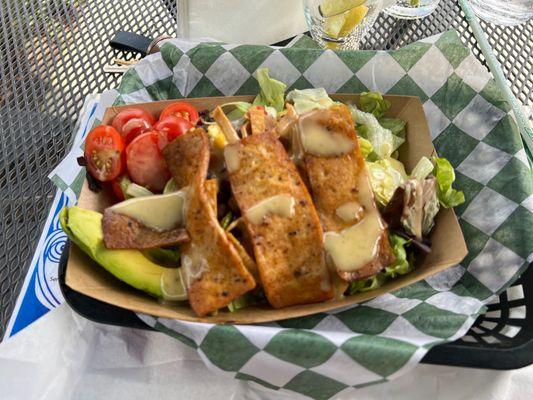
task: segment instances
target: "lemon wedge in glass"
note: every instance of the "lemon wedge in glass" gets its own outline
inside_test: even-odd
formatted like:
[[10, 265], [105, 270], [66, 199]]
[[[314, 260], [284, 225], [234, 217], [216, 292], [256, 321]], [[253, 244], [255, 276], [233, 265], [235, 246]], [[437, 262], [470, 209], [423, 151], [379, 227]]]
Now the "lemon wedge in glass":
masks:
[[188, 297], [184, 282], [182, 275], [181, 268], [165, 268], [165, 270], [161, 276], [161, 290], [164, 300], [177, 301], [187, 300]]
[[368, 7], [361, 5], [342, 14], [333, 16], [325, 19], [324, 24], [324, 32], [332, 38], [337, 38], [346, 36], [361, 22], [368, 12]]
[[338, 14], [341, 14], [351, 9], [359, 6], [364, 4], [367, 0], [324, 0], [320, 6], [320, 11], [323, 17], [329, 17], [334, 16]]

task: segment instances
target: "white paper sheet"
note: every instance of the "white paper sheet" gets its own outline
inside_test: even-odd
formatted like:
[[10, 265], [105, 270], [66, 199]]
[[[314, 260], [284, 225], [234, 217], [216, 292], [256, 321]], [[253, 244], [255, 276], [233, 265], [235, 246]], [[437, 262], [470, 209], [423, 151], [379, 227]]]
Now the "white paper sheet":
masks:
[[[77, 316], [68, 306], [63, 305], [48, 314], [20, 333], [0, 344], [0, 400], [81, 400], [104, 399], [108, 400], [225, 399], [239, 400], [302, 399], [299, 395], [283, 395], [252, 383], [225, 378], [208, 370], [199, 358], [196, 352], [172, 338], [161, 333], [122, 328], [97, 324]], [[498, 400], [530, 400], [533, 394], [533, 366], [514, 371], [494, 371], [425, 365], [421, 364], [413, 371], [391, 382], [358, 390], [358, 399], [378, 399], [413, 400], [421, 399], [444, 400], [450, 399], [457, 400], [483, 399]], [[340, 397], [336, 400], [348, 400]]]

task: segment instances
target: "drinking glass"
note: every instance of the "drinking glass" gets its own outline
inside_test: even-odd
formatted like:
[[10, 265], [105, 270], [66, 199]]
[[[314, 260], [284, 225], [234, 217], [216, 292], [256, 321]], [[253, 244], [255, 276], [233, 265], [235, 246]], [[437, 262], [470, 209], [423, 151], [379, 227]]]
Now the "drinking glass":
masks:
[[432, 13], [440, 3], [440, 0], [398, 0], [395, 5], [389, 7], [384, 10], [385, 13], [397, 18], [404, 19], [416, 19], [425, 17]]
[[501, 25], [517, 25], [525, 22], [529, 19], [533, 17], [533, 0], [469, 0], [472, 9], [477, 16], [488, 22]]
[[375, 21], [376, 17], [383, 8], [394, 4], [397, 0], [303, 0], [305, 18], [312, 37], [321, 47], [326, 48], [349, 50], [353, 50], [358, 49], [361, 40]]

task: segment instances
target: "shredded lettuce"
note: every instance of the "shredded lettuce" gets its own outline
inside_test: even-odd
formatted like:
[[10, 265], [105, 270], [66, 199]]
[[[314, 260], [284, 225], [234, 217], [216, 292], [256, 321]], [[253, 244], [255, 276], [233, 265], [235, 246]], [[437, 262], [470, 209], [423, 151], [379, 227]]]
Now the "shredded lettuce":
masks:
[[347, 292], [351, 295], [376, 289], [380, 287], [389, 279], [393, 279], [400, 275], [404, 275], [412, 271], [413, 267], [413, 263], [410, 259], [406, 249], [410, 242], [410, 241], [394, 234], [389, 234], [389, 240], [396, 259], [394, 263], [387, 267], [386, 267], [384, 271], [366, 279], [350, 283]]
[[431, 161], [425, 156], [421, 158], [417, 164], [413, 169], [411, 173], [411, 178], [417, 179], [419, 180], [423, 180], [430, 174], [431, 174], [434, 168], [433, 163], [432, 165]]
[[352, 295], [357, 293], [370, 291], [379, 288], [385, 281], [385, 277], [383, 273], [378, 274], [366, 279], [353, 282], [350, 283], [348, 289], [348, 294]]
[[357, 109], [353, 104], [349, 106], [353, 119], [358, 124], [365, 126], [362, 130], [360, 125], [358, 129], [361, 135], [371, 142], [378, 157], [384, 159], [391, 157], [392, 153], [400, 147], [405, 141], [405, 139], [399, 136], [393, 135], [391, 131], [382, 127], [376, 117], [372, 114]]
[[176, 183], [172, 177], [166, 184], [163, 190], [163, 194], [167, 194], [169, 193], [178, 191], [179, 189], [176, 184]]
[[383, 98], [382, 94], [378, 92], [362, 92], [360, 98], [360, 109], [365, 112], [373, 114], [377, 118], [382, 118], [391, 105], [387, 100]]
[[228, 308], [230, 312], [234, 312], [240, 309], [246, 308], [247, 307], [252, 304], [253, 304], [253, 297], [247, 293], [243, 295], [239, 297], [238, 297], [228, 304]]
[[234, 312], [240, 309], [265, 302], [266, 298], [265, 294], [262, 288], [258, 288], [258, 289], [251, 292], [248, 292], [241, 296], [235, 299], [229, 304], [228, 303], [228, 308], [230, 312]]
[[251, 103], [247, 102], [231, 102], [220, 105], [222, 109], [224, 112], [226, 108], [229, 107], [233, 106], [233, 108], [230, 112], [225, 112], [227, 117], [232, 121], [235, 120], [242, 118], [252, 105]]
[[130, 198], [147, 196], [153, 195], [153, 193], [149, 190], [144, 187], [134, 183], [126, 175], [121, 178], [120, 183], [120, 187], [124, 195], [125, 200]]
[[389, 240], [395, 256], [396, 257], [396, 261], [385, 269], [384, 273], [387, 277], [394, 278], [399, 275], [404, 275], [411, 271], [412, 267], [408, 260], [406, 251], [405, 246], [411, 242], [395, 234], [389, 234]]
[[274, 108], [278, 112], [283, 112], [285, 100], [284, 95], [286, 87], [284, 83], [269, 77], [268, 68], [262, 68], [257, 70], [256, 77], [260, 87], [260, 92], [253, 101], [253, 105], [261, 105]]
[[328, 108], [335, 103], [328, 95], [324, 88], [317, 88], [315, 89], [302, 89], [304, 90], [295, 89], [287, 94], [287, 100], [293, 102], [294, 108], [297, 113], [300, 114], [319, 108]]
[[373, 162], [367, 161], [366, 166], [368, 170], [373, 191], [377, 201], [383, 206], [389, 203], [395, 191], [407, 178], [403, 164], [395, 159], [390, 158], [381, 160]]
[[364, 158], [367, 159], [367, 158], [373, 151], [373, 147], [370, 141], [360, 136], [358, 136], [359, 147]]
[[406, 130], [406, 122], [399, 118], [379, 118], [379, 122], [382, 127], [390, 130], [393, 135], [403, 138], [405, 138]]
[[230, 210], [221, 220], [220, 223], [221, 227], [225, 230], [228, 228], [231, 223], [233, 219], [233, 214]]
[[437, 195], [440, 203], [443, 207], [448, 208], [454, 207], [464, 203], [465, 199], [463, 192], [452, 188], [452, 185], [455, 180], [455, 175], [454, 170], [449, 161], [445, 158], [433, 157], [435, 165], [433, 172], [434, 175], [437, 180]]

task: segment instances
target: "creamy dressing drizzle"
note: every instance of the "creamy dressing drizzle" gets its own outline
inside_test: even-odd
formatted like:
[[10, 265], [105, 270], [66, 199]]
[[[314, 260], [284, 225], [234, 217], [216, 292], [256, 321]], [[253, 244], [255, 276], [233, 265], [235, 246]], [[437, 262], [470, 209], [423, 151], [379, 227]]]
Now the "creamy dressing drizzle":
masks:
[[164, 231], [172, 229], [179, 225], [183, 225], [185, 220], [185, 214], [187, 194], [187, 189], [182, 190], [166, 194], [140, 197], [127, 200], [116, 204], [109, 209], [115, 212], [133, 218], [142, 224], [158, 231]]
[[245, 214], [246, 218], [253, 224], [259, 225], [267, 215], [272, 214], [278, 215], [278, 216], [291, 218], [294, 214], [295, 201], [293, 197], [287, 194], [283, 194], [270, 197], [256, 204], [248, 209]]
[[187, 255], [182, 255], [181, 259], [182, 269], [184, 280], [184, 284], [188, 292], [190, 287], [193, 282], [201, 277], [209, 268], [206, 258], [201, 258], [198, 260], [194, 260]]
[[311, 120], [300, 125], [300, 129], [301, 143], [305, 151], [316, 156], [338, 156], [352, 152], [354, 147], [354, 143], [352, 139], [344, 136], [338, 132], [329, 131], [323, 126]]
[[224, 156], [227, 170], [231, 173], [239, 169], [240, 161], [239, 150], [239, 146], [237, 145], [227, 145], [224, 149]]
[[374, 203], [369, 180], [365, 173], [361, 172], [358, 185], [359, 193], [359, 199], [363, 208], [362, 220], [354, 225], [339, 232], [326, 232], [324, 236], [325, 248], [332, 259], [337, 269], [344, 271], [354, 271], [364, 266], [373, 260], [379, 249], [379, 241], [384, 229], [379, 213]]
[[358, 221], [363, 217], [364, 213], [364, 209], [360, 203], [353, 201], [355, 202], [348, 202], [343, 204], [336, 209], [336, 215], [344, 221], [347, 222]]

